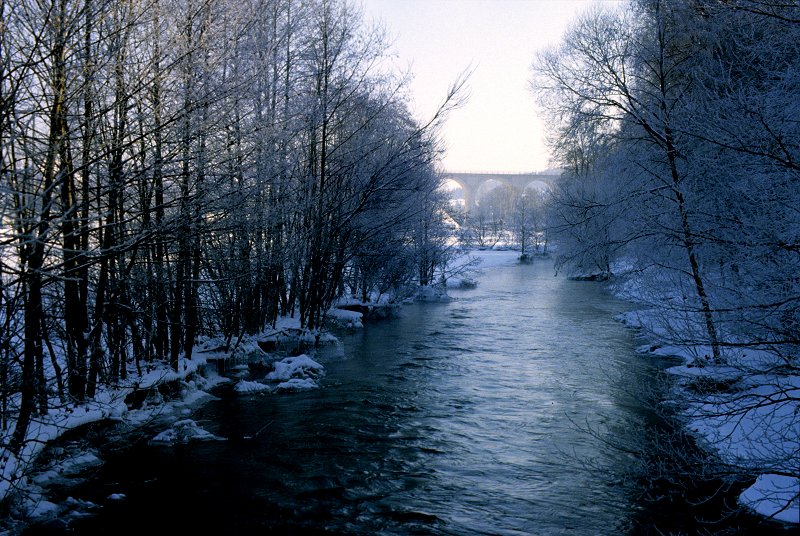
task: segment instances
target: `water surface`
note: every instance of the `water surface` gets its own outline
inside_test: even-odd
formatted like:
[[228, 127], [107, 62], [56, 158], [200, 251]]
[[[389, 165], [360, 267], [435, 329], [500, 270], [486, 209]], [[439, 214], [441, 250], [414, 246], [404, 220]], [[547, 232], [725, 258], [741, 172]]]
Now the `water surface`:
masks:
[[[191, 417], [227, 441], [163, 447], [148, 446], [145, 441], [111, 453], [94, 479], [69, 493], [102, 505], [98, 515], [69, 524], [79, 534], [287, 534], [437, 534], [458, 535], [655, 534], [662, 530], [650, 525], [671, 516], [642, 502], [630, 474], [633, 458], [610, 445], [644, 445], [649, 410], [637, 396], [655, 372], [648, 358], [635, 354], [635, 334], [612, 318], [630, 306], [611, 299], [599, 284], [555, 277], [549, 260], [532, 264], [488, 268], [475, 289], [451, 291], [453, 302], [406, 304], [398, 318], [368, 324], [364, 329], [340, 334], [340, 345], [317, 355], [327, 372], [318, 391], [238, 396], [228, 385]], [[109, 493], [125, 493], [125, 501], [108, 501]]]

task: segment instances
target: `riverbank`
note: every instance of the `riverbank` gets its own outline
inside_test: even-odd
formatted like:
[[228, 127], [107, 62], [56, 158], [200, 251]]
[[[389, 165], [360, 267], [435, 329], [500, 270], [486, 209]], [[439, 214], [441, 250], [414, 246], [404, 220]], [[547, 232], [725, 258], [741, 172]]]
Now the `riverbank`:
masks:
[[641, 273], [623, 274], [613, 278], [608, 284], [609, 290], [616, 296], [641, 307], [619, 316], [619, 320], [640, 331], [648, 342], [639, 348], [640, 353], [681, 359], [682, 364], [666, 369], [673, 378], [672, 400], [664, 401], [677, 409], [684, 428], [713, 459], [698, 470], [722, 479], [744, 481], [746, 488], [738, 497], [738, 503], [760, 515], [792, 526], [800, 523], [800, 377], [796, 365], [769, 351], [731, 346], [724, 348], [724, 359], [717, 363], [711, 360], [711, 347], [691, 342], [699, 339], [695, 333], [702, 333], [702, 324], [698, 314], [681, 307], [667, 308], [662, 305], [681, 298], [667, 295], [672, 291], [666, 286], [657, 297], [652, 296], [653, 289], [643, 285]]
[[[47, 487], [69, 485], [103, 461], [90, 452], [64, 452], [44, 461], [40, 457], [58, 440], [87, 426], [103, 422], [118, 423], [133, 430], [157, 422], [164, 432], [152, 440], [176, 442], [218, 439], [189, 419], [193, 412], [214, 397], [213, 390], [222, 383], [234, 383], [240, 392], [259, 390], [278, 392], [316, 388], [315, 378], [325, 372], [309, 358], [303, 362], [281, 363], [281, 359], [308, 351], [312, 353], [314, 344], [333, 345], [337, 338], [328, 330], [312, 333], [301, 330], [298, 318], [280, 318], [274, 327], [266, 332], [229, 341], [211, 337], [199, 337], [191, 360], [179, 359], [179, 371], [173, 371], [167, 362], [145, 363], [141, 372], [131, 367], [126, 378], [113, 389], [101, 389], [94, 398], [79, 404], [69, 404], [53, 399], [47, 414], [34, 418], [19, 456], [6, 447], [0, 449], [0, 507], [4, 517], [0, 522], [0, 533], [7, 534], [32, 522], [38, 523], [70, 514], [76, 506], [83, 510], [92, 505], [56, 504], [48, 500]], [[471, 260], [464, 256], [454, 271], [460, 275], [433, 287], [424, 287], [406, 301], [438, 301], [447, 300], [447, 288], [461, 286], [467, 275], [463, 269]], [[331, 324], [347, 330], [362, 329], [364, 313], [345, 307], [354, 304], [353, 300], [343, 300], [330, 310], [328, 316]], [[244, 376], [253, 364], [273, 369], [275, 361], [283, 365], [281, 373], [272, 372], [271, 382], [247, 382], [236, 376]], [[377, 304], [358, 304], [364, 308], [389, 310], [401, 305], [402, 299], [392, 304], [392, 297], [383, 296]], [[6, 430], [0, 436], [0, 445], [8, 445], [13, 430]], [[513, 253], [501, 253], [492, 265], [508, 261]]]

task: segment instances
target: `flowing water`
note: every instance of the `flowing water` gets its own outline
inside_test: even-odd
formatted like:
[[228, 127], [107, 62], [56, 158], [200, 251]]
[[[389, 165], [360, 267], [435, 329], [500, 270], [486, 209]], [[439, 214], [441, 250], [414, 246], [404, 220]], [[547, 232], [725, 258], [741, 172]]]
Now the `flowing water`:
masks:
[[[629, 479], [633, 458], [609, 444], [633, 447], [644, 444], [649, 411], [635, 391], [652, 383], [653, 366], [649, 358], [635, 354], [635, 334], [612, 318], [629, 306], [611, 299], [597, 283], [572, 281], [554, 276], [551, 262], [542, 260], [530, 265], [509, 265], [487, 269], [474, 290], [451, 290], [452, 302], [404, 305], [398, 318], [369, 323], [364, 329], [340, 334], [340, 345], [316, 355], [327, 371], [318, 391], [240, 396], [227, 386], [192, 416], [208, 430], [228, 440], [165, 447], [148, 446], [145, 441], [106, 454], [106, 462], [89, 482], [69, 491], [70, 496], [103, 505], [96, 515], [71, 521], [65, 531], [80, 534], [446, 534], [451, 535], [645, 534], [653, 520], [675, 517], [641, 500], [634, 480]], [[124, 493], [124, 501], [108, 501], [110, 493]]]

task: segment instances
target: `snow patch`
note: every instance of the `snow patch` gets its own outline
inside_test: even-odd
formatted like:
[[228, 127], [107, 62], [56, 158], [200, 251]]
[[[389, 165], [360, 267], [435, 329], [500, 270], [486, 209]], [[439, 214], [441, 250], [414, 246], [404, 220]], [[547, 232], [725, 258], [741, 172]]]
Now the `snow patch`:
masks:
[[345, 327], [357, 329], [359, 328], [363, 328], [362, 313], [355, 311], [346, 310], [346, 309], [333, 308], [328, 311], [328, 316], [338, 324]]
[[293, 378], [281, 383], [276, 386], [276, 390], [282, 391], [286, 390], [291, 391], [297, 391], [317, 389], [319, 386], [313, 379], [307, 378], [305, 379]]
[[268, 391], [273, 390], [271, 386], [266, 384], [254, 381], [241, 380], [234, 386], [234, 390], [239, 393], [251, 393]]
[[26, 510], [31, 517], [35, 519], [42, 518], [56, 517], [60, 511], [60, 507], [54, 503], [43, 499], [26, 500]]
[[791, 523], [800, 523], [800, 477], [794, 477], [772, 474], [759, 475], [753, 485], [746, 489], [739, 497], [739, 502], [764, 516]]

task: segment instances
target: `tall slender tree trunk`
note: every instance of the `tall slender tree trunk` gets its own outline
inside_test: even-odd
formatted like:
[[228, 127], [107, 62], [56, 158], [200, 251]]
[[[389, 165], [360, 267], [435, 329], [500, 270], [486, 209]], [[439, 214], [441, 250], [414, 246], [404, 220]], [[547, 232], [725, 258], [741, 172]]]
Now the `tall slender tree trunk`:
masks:
[[[56, 168], [64, 163], [57, 160], [64, 155], [67, 132], [66, 113], [66, 12], [67, 0], [59, 0], [52, 21], [56, 26], [52, 52], [53, 69], [51, 75], [52, 100], [49, 116], [49, 132], [44, 166], [40, 213], [36, 224], [31, 227], [29, 232], [20, 236], [20, 256], [22, 267], [21, 281], [24, 295], [24, 331], [25, 337], [22, 368], [20, 410], [11, 444], [13, 449], [18, 452], [23, 446], [32, 416], [37, 412], [47, 412], [47, 397], [44, 372], [43, 337], [41, 331], [45, 325], [42, 296], [43, 282], [42, 275], [45, 257], [45, 243], [50, 232], [52, 195], [58, 180], [64, 180], [63, 171]], [[25, 210], [21, 205], [18, 212]]]
[[151, 94], [153, 113], [153, 181], [155, 212], [155, 225], [153, 253], [154, 269], [155, 273], [151, 292], [155, 298], [155, 332], [154, 343], [156, 359], [163, 359], [170, 354], [169, 348], [169, 318], [168, 295], [169, 280], [166, 267], [166, 238], [164, 230], [165, 208], [163, 165], [163, 123], [161, 50], [159, 38], [161, 28], [160, 3], [154, 5], [154, 45], [153, 80]]
[[681, 222], [682, 241], [690, 266], [693, 283], [700, 303], [700, 311], [703, 316], [706, 332], [711, 346], [713, 360], [718, 363], [721, 359], [719, 341], [709, 297], [706, 290], [695, 248], [695, 238], [690, 224], [684, 196], [680, 188], [680, 176], [678, 171], [674, 148], [671, 141], [671, 136], [668, 130], [667, 139], [667, 149], [674, 193]]

